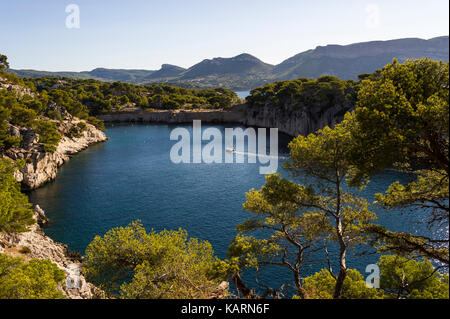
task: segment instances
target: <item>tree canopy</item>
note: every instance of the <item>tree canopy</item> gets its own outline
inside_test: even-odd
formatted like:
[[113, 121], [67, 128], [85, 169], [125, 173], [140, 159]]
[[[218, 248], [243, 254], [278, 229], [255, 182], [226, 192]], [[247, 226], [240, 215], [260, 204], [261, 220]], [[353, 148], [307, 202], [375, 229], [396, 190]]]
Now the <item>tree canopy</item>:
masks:
[[215, 269], [215, 265], [218, 260], [214, 255], [211, 245], [207, 242], [200, 241], [194, 238], [188, 238], [187, 232], [181, 229], [177, 231], [147, 232], [139, 222], [134, 222], [127, 226], [115, 228], [109, 231], [102, 237], [96, 236], [86, 249], [86, 258], [85, 267], [87, 278], [107, 292], [111, 297], [144, 299], [177, 298], [205, 298], [210, 297], [222, 280]]
[[14, 174], [18, 167], [17, 164], [5, 159], [0, 158], [0, 231], [13, 232], [21, 232], [27, 230], [27, 226], [32, 224], [35, 222], [33, 218], [33, 212], [31, 209], [31, 205], [28, 201], [28, 197], [22, 193], [21, 194], [20, 185], [15, 179]]
[[65, 277], [65, 273], [54, 264], [47, 260], [33, 260], [26, 262], [19, 258], [12, 258], [0, 253], [0, 299], [64, 299], [65, 295], [58, 288]]

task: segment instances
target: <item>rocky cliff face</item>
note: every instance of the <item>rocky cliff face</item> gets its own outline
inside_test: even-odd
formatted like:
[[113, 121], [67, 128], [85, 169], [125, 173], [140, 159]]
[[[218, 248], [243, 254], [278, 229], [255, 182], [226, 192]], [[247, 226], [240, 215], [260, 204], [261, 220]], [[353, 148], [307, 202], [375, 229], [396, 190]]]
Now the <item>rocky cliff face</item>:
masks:
[[36, 205], [34, 217], [37, 223], [31, 226], [29, 232], [19, 233], [13, 233], [9, 234], [0, 232], [0, 253], [15, 257], [20, 257], [27, 261], [31, 259], [47, 259], [54, 263], [61, 269], [65, 271], [66, 275], [65, 281], [60, 288], [63, 293], [70, 299], [87, 299], [103, 297], [103, 292], [87, 281], [81, 273], [81, 262], [78, 257], [70, 253], [66, 245], [54, 242], [52, 239], [46, 236], [39, 225], [46, 222], [45, 213]]
[[132, 112], [111, 112], [98, 117], [106, 122], [132, 122], [155, 123], [168, 123], [172, 124], [183, 123], [192, 123], [193, 120], [201, 120], [206, 123], [211, 123], [224, 124], [228, 123], [249, 126], [273, 128], [278, 128], [280, 132], [291, 136], [306, 135], [326, 126], [333, 126], [341, 121], [346, 111], [350, 109], [350, 105], [338, 105], [324, 110], [320, 105], [295, 110], [291, 110], [289, 106], [281, 108], [275, 108], [271, 105], [267, 105], [263, 107], [249, 107], [245, 104], [241, 104], [227, 110], [213, 110], [157, 111], [148, 111], [136, 110]]
[[17, 136], [22, 136], [22, 141], [20, 147], [15, 147], [6, 151], [4, 155], [14, 160], [18, 159], [22, 159], [26, 160], [26, 164], [16, 175], [17, 180], [22, 183], [23, 187], [27, 189], [34, 189], [55, 178], [59, 167], [71, 158], [70, 156], [77, 153], [86, 148], [91, 144], [107, 140], [106, 135], [92, 125], [86, 123], [86, 128], [79, 137], [74, 137], [69, 134], [70, 128], [77, 124], [80, 120], [76, 118], [71, 118], [60, 125], [59, 130], [62, 137], [60, 142], [57, 147], [55, 153], [44, 152], [43, 145], [39, 143], [39, 137], [33, 130], [11, 126], [11, 134]]
[[305, 136], [327, 126], [332, 127], [343, 120], [344, 114], [352, 107], [348, 105], [341, 105], [337, 104], [330, 108], [324, 109], [319, 106], [313, 106], [309, 108], [301, 108], [293, 110], [288, 106], [280, 108], [275, 108], [269, 104], [262, 107], [250, 107], [245, 109], [245, 116], [239, 123], [248, 126], [278, 128], [280, 132], [293, 136], [301, 135]]
[[184, 123], [192, 123], [193, 120], [201, 120], [208, 123], [239, 123], [239, 122], [245, 114], [245, 109], [241, 106], [235, 106], [234, 108], [227, 110], [176, 110], [172, 111], [168, 110], [160, 111], [150, 111], [137, 109], [129, 112], [113, 112], [104, 114], [97, 117], [106, 122], [131, 122], [154, 123], [167, 123], [171, 124]]

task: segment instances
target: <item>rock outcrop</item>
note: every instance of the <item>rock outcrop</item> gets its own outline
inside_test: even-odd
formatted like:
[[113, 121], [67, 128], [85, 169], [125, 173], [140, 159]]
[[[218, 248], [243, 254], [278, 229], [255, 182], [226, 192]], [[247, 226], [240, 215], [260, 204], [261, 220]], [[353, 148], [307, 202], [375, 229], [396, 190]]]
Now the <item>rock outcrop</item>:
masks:
[[34, 189], [55, 178], [57, 174], [57, 169], [71, 158], [70, 156], [83, 150], [93, 143], [101, 142], [107, 140], [106, 135], [92, 125], [87, 124], [85, 129], [77, 138], [68, 133], [73, 126], [77, 124], [80, 120], [76, 118], [71, 118], [59, 125], [58, 129], [62, 137], [60, 142], [57, 147], [55, 153], [44, 152], [43, 145], [39, 143], [39, 137], [34, 131], [30, 129], [11, 127], [11, 131], [22, 136], [22, 141], [20, 147], [13, 147], [5, 152], [5, 156], [14, 160], [23, 159], [26, 161], [25, 165], [20, 171], [16, 173], [16, 179], [23, 184], [24, 189]]
[[313, 105], [309, 107], [305, 107], [293, 109], [288, 106], [274, 108], [272, 105], [268, 104], [262, 107], [249, 107], [245, 109], [245, 115], [239, 123], [243, 125], [250, 126], [273, 128], [278, 128], [280, 133], [281, 132], [291, 136], [296, 136], [301, 135], [305, 136], [327, 126], [332, 127], [343, 120], [345, 113], [351, 109], [351, 105], [343, 105], [337, 104], [330, 108], [325, 108], [320, 105]]
[[65, 271], [66, 275], [65, 281], [60, 288], [63, 293], [70, 299], [82, 299], [101, 298], [103, 295], [102, 291], [86, 281], [85, 277], [81, 274], [81, 262], [77, 256], [69, 251], [67, 246], [63, 244], [54, 242], [52, 239], [45, 235], [38, 223], [43, 220], [47, 220], [43, 211], [36, 205], [34, 218], [37, 224], [31, 225], [29, 232], [6, 234], [8, 233], [0, 233], [0, 252], [15, 257], [20, 257], [27, 261], [31, 259], [47, 259], [54, 263], [61, 269]]
[[98, 118], [107, 122], [131, 122], [154, 123], [167, 123], [171, 124], [186, 123], [192, 123], [193, 120], [201, 120], [208, 123], [239, 123], [245, 115], [245, 105], [239, 105], [229, 109], [209, 110], [202, 109], [194, 110], [147, 110], [135, 109], [131, 111], [121, 112], [111, 112], [98, 116]]
[[326, 126], [332, 127], [343, 119], [344, 114], [350, 109], [350, 105], [335, 105], [334, 107], [326, 109], [319, 105], [295, 110], [291, 110], [288, 106], [284, 108], [275, 108], [271, 105], [267, 105], [263, 107], [249, 107], [245, 104], [240, 104], [229, 109], [211, 110], [165, 110], [161, 111], [157, 110], [152, 111], [139, 109], [129, 112], [109, 112], [98, 117], [106, 122], [131, 122], [154, 123], [167, 123], [171, 124], [192, 123], [193, 120], [201, 120], [206, 123], [223, 124], [236, 124], [250, 126], [272, 128], [278, 128], [280, 132], [291, 136], [306, 135], [316, 131]]

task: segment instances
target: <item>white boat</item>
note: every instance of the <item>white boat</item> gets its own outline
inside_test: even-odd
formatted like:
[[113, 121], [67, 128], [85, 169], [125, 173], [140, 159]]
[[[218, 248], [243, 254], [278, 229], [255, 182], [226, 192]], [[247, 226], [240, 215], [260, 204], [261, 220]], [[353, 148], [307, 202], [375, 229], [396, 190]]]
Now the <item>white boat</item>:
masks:
[[226, 148], [226, 151], [229, 152], [233, 153], [236, 152], [235, 148]]

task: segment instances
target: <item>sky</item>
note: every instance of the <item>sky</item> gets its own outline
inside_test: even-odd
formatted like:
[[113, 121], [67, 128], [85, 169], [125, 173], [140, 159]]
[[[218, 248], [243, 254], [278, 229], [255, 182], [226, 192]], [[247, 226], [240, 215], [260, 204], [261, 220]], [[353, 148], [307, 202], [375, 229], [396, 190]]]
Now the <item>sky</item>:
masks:
[[222, 57], [231, 57], [245, 52], [253, 55], [267, 63], [277, 64], [294, 55], [321, 45], [351, 43], [412, 37], [427, 39], [449, 34], [449, 0], [315, 0], [108, 0], [0, 0], [0, 53], [8, 56], [11, 68], [56, 71], [87, 71], [98, 67], [154, 70], [166, 63], [189, 67], [207, 58]]

